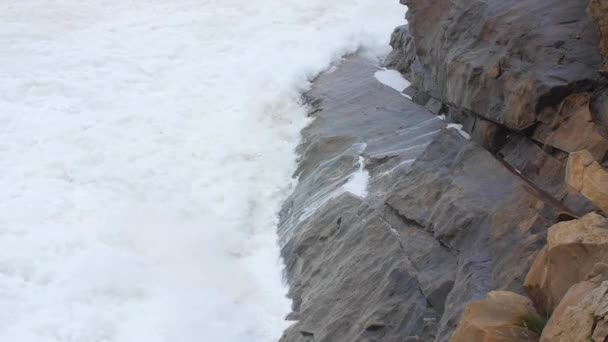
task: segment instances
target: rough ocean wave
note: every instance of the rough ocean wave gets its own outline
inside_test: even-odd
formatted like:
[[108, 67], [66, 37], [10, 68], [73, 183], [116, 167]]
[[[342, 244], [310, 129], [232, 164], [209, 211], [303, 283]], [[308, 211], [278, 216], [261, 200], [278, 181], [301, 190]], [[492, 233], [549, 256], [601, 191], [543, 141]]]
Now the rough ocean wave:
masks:
[[39, 342], [185, 342], [200, 341], [251, 342], [276, 340], [285, 326], [283, 318], [291, 306], [285, 295], [275, 231], [277, 212], [290, 187], [300, 129], [308, 122], [299, 97], [314, 76], [344, 54], [362, 47], [382, 54], [393, 27], [401, 21], [402, 12], [396, 0], [243, 0], [4, 0], [0, 7], [0, 215], [0, 341]]

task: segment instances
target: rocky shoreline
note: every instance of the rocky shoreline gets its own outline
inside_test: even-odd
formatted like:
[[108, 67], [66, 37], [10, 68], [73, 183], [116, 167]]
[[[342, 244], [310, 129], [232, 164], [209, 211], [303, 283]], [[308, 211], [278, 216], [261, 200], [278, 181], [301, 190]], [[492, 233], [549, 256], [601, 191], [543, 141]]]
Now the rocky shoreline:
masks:
[[[299, 148], [298, 186], [281, 211], [279, 233], [293, 307], [289, 319], [295, 321], [280, 341], [396, 341], [605, 341], [608, 331], [608, 225], [604, 215], [608, 212], [608, 87], [606, 63], [608, 40], [608, 1], [522, 0], [517, 1], [401, 0], [408, 8], [408, 25], [397, 28], [392, 37], [393, 52], [387, 57], [386, 66], [400, 71], [413, 85], [402, 94], [374, 80], [377, 65], [361, 56], [350, 56], [336, 68], [321, 75], [306, 95], [314, 122], [303, 131], [303, 141]], [[358, 192], [348, 187], [357, 177], [364, 177], [366, 187]], [[459, 123], [472, 139], [460, 133], [445, 122]]]

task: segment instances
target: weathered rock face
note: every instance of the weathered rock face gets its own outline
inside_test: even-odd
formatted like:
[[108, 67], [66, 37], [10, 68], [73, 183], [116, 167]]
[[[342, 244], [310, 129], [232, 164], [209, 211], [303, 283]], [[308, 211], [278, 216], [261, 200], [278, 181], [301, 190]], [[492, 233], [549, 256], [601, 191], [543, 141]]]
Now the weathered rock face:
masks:
[[601, 51], [605, 59], [604, 65], [601, 69], [602, 72], [608, 73], [608, 16], [605, 14], [608, 13], [608, 0], [590, 0], [589, 2], [588, 11], [589, 15], [593, 18], [596, 23], [597, 24], [601, 34], [601, 44], [600, 42]]
[[400, 71], [408, 80], [422, 89], [429, 94], [437, 98], [441, 97], [440, 91], [432, 77], [432, 70], [428, 67], [422, 64], [417, 56], [414, 41], [408, 26], [404, 25], [396, 28], [391, 37], [390, 45], [394, 48], [385, 60], [385, 65], [393, 69]]
[[567, 183], [574, 189], [586, 197], [605, 212], [608, 213], [608, 171], [596, 162], [591, 153], [587, 151], [579, 151], [570, 155], [567, 166], [566, 179]]
[[[451, 291], [444, 291], [444, 311], [438, 327], [437, 341], [446, 341], [455, 327], [467, 303], [482, 298], [493, 289], [522, 292], [522, 282], [536, 253], [544, 244], [545, 232], [563, 209], [508, 169], [488, 152], [474, 143], [464, 143], [453, 134], [446, 134], [438, 137], [417, 160], [411, 171], [390, 190], [391, 195], [386, 199], [385, 206], [396, 218], [390, 221], [398, 232], [408, 232], [416, 228], [436, 240], [452, 255], [451, 259], [435, 261], [435, 258], [422, 258], [413, 264], [420, 274], [439, 271], [449, 275], [448, 270], [456, 270], [453, 280], [442, 279], [437, 281], [446, 284], [453, 283]], [[408, 242], [408, 233], [400, 233], [404, 247]], [[407, 254], [411, 249], [406, 247], [403, 251]], [[394, 222], [403, 222], [401, 227]]]
[[531, 301], [526, 297], [511, 292], [501, 291], [495, 291], [489, 293], [487, 298], [483, 300], [469, 304], [466, 309], [456, 331], [455, 331], [449, 342], [529, 342], [538, 341], [539, 337], [537, 333], [531, 330], [526, 325], [527, 320], [540, 318], [536, 312]]
[[400, 341], [409, 336], [421, 338], [425, 341], [432, 340], [437, 313], [428, 304], [415, 277], [409, 272], [407, 259], [389, 225], [373, 213], [361, 199], [348, 193], [329, 201], [304, 224], [291, 242], [293, 250], [288, 258], [294, 304], [295, 316], [299, 321], [287, 330], [281, 341]]
[[543, 331], [540, 342], [564, 342], [581, 341], [602, 342], [606, 341], [608, 334], [608, 282], [604, 282], [600, 285], [592, 281], [586, 281], [577, 284], [571, 287], [557, 308]]
[[[401, 66], [420, 64], [413, 73], [425, 76], [411, 78], [415, 85], [431, 94], [438, 88], [442, 100], [450, 103], [515, 130], [527, 129], [536, 122], [538, 115], [544, 107], [557, 105], [568, 95], [594, 83], [598, 76], [597, 71], [602, 61], [599, 46], [599, 33], [596, 26], [586, 12], [588, 1], [550, 0], [543, 1], [529, 0], [439, 0], [435, 1], [419, 0], [402, 0], [409, 8], [407, 16], [413, 42], [402, 53], [406, 55], [415, 49], [416, 56], [407, 58], [409, 62]], [[434, 87], [429, 87], [429, 82], [417, 82], [418, 79], [428, 79], [429, 74], [434, 82]]]
[[[545, 338], [579, 337], [584, 330], [601, 340], [604, 329], [603, 319], [591, 321], [578, 315], [604, 299], [597, 286], [608, 276], [602, 265], [607, 262], [608, 230], [606, 219], [589, 211], [606, 210], [606, 183], [603, 165], [608, 157], [608, 92], [598, 71], [603, 62], [600, 45], [605, 0], [593, 0], [587, 11], [588, 0], [402, 0], [409, 8], [409, 24], [395, 29], [391, 41], [393, 48], [385, 63], [405, 74], [415, 87], [407, 92], [418, 105], [372, 79], [375, 67], [359, 57], [350, 58], [334, 72], [320, 76], [307, 96], [315, 121], [303, 131], [303, 142], [299, 149], [298, 185], [281, 212], [279, 232], [294, 309], [289, 318], [296, 321], [283, 335], [281, 342], [396, 341], [448, 341], [453, 334], [453, 341], [536, 341], [540, 337], [521, 323], [521, 316], [536, 314], [524, 296], [523, 279], [541, 314], [557, 313]], [[367, 193], [353, 193], [346, 190], [354, 172], [368, 176]], [[564, 336], [560, 328], [568, 318], [579, 320], [582, 328]], [[472, 139], [446, 128], [442, 120], [460, 123]], [[573, 311], [574, 302], [586, 304]], [[549, 244], [544, 248], [550, 226]]]
[[601, 135], [596, 125], [592, 120], [590, 109], [590, 105], [591, 93], [578, 93], [567, 97], [560, 105], [556, 113], [552, 113], [546, 116], [541, 115], [540, 119], [542, 123], [532, 134], [533, 139], [545, 145], [553, 147], [562, 151], [570, 153], [582, 150], [588, 150], [596, 160], [602, 160], [606, 155], [608, 151], [608, 140]]
[[596, 67], [602, 62], [599, 50], [599, 35], [591, 18], [585, 12], [588, 2], [557, 0], [544, 1], [448, 0], [433, 1], [403, 0], [409, 7], [409, 24], [395, 29], [391, 42], [393, 50], [386, 60], [386, 64], [401, 71], [423, 95], [413, 96], [416, 102], [440, 108], [436, 113], [446, 115], [450, 121], [460, 122], [476, 142], [501, 158], [533, 185], [565, 206], [568, 213], [582, 215], [598, 207], [565, 183], [566, 165], [569, 153], [587, 149], [601, 165], [608, 161], [608, 86], [598, 86], [602, 81]]
[[[425, 108], [408, 101], [400, 94], [376, 82], [372, 76], [376, 68], [363, 60], [355, 58], [343, 63], [335, 72], [319, 77], [307, 97], [314, 106], [315, 121], [303, 132], [304, 141], [300, 148], [299, 184], [281, 212], [280, 231], [294, 311], [289, 317], [298, 321], [285, 332], [282, 342], [317, 341], [447, 341], [453, 332], [467, 304], [483, 298], [492, 290], [505, 290], [523, 293], [522, 281], [535, 256], [545, 243], [546, 230], [565, 209], [556, 200], [540, 191], [483, 148], [452, 130], [443, 130], [446, 124]], [[362, 198], [342, 192], [343, 186], [360, 166], [361, 157], [370, 176], [367, 196]]]
[[[398, 237], [380, 211], [384, 194], [396, 176], [405, 173], [413, 162], [446, 124], [425, 109], [408, 101], [397, 92], [377, 82], [372, 75], [378, 69], [370, 62], [362, 58], [350, 58], [333, 73], [320, 76], [307, 96], [313, 106], [315, 121], [303, 131], [303, 142], [298, 150], [301, 155], [298, 171], [299, 184], [283, 208], [279, 230], [293, 305], [292, 318], [298, 321], [285, 332], [281, 342], [310, 341], [396, 341], [433, 341], [440, 314], [421, 290], [421, 283], [433, 284], [431, 279], [417, 278]], [[343, 186], [360, 166], [361, 158], [365, 159], [366, 169], [371, 172], [366, 199], [345, 192]], [[432, 251], [438, 243], [430, 237], [419, 246], [426, 253]]]
[[591, 275], [598, 264], [608, 264], [608, 220], [602, 216], [595, 213], [591, 213], [580, 219], [558, 223], [549, 229], [547, 245], [535, 260], [525, 280], [525, 286], [530, 296], [542, 314], [549, 316], [560, 302], [570, 287], [586, 279]]

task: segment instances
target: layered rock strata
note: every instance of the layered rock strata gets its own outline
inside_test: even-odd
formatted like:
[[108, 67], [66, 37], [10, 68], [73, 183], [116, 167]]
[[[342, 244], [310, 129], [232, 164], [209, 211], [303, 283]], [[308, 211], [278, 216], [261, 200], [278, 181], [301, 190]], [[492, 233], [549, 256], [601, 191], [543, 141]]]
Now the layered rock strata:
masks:
[[[526, 287], [540, 312], [547, 317], [555, 312], [541, 341], [580, 341], [575, 328], [562, 336], [567, 329], [557, 329], [569, 317], [573, 317], [582, 310], [593, 311], [602, 295], [591, 296], [590, 291], [599, 286], [598, 279], [592, 284], [586, 277], [608, 251], [605, 245], [577, 247], [576, 243], [585, 244], [585, 231], [597, 237], [603, 234], [603, 227], [594, 235], [590, 227], [602, 226], [603, 216], [587, 213], [594, 211], [608, 211], [606, 204], [608, 153], [608, 84], [606, 80], [606, 61], [608, 7], [604, 0], [578, 1], [551, 0], [540, 2], [529, 0], [521, 1], [401, 0], [409, 9], [407, 16], [409, 24], [395, 29], [391, 41], [393, 51], [386, 60], [386, 64], [401, 71], [415, 85], [408, 92], [418, 104], [438, 109], [434, 112], [462, 124], [476, 142], [491, 152], [509, 168], [516, 171], [530, 186], [561, 205], [564, 211], [557, 220], [570, 220], [584, 215], [582, 220], [558, 224], [549, 232], [549, 243], [539, 254], [526, 280]], [[591, 319], [593, 329], [581, 328], [577, 333], [592, 338], [591, 332], [600, 321]], [[593, 299], [577, 309], [571, 306], [573, 300], [581, 301], [590, 295]], [[567, 242], [569, 229], [577, 231], [575, 242]], [[469, 318], [463, 317], [461, 323], [470, 326]], [[470, 341], [486, 341], [481, 337]]]
[[417, 75], [410, 78], [419, 89], [438, 97], [443, 101], [514, 130], [524, 130], [533, 126], [545, 108], [558, 105], [567, 96], [582, 89], [591, 89], [598, 81], [598, 70], [602, 63], [599, 44], [600, 34], [596, 24], [586, 12], [588, 1], [548, 0], [544, 1], [528, 0], [440, 0], [436, 1], [414, 0], [400, 0], [410, 9], [407, 13], [408, 29], [400, 28], [394, 36], [393, 47], [401, 52], [391, 55], [388, 63], [406, 73]]
[[[285, 333], [281, 341], [448, 341], [467, 303], [484, 298], [492, 290], [507, 290], [524, 293], [522, 283], [535, 255], [544, 246], [546, 230], [566, 208], [556, 200], [532, 185], [481, 146], [452, 129], [445, 129], [445, 122], [425, 108], [409, 101], [401, 94], [377, 82], [372, 76], [377, 69], [370, 61], [358, 57], [347, 59], [335, 72], [321, 75], [307, 95], [314, 121], [303, 133], [298, 185], [281, 213], [280, 233], [294, 307], [290, 316], [295, 322]], [[359, 173], [362, 166], [370, 174], [366, 197], [357, 196], [345, 190], [353, 174]]]
[[[299, 149], [298, 186], [282, 210], [279, 229], [293, 309], [289, 317], [294, 323], [285, 333], [281, 341], [469, 341], [577, 341], [583, 335], [594, 341], [603, 341], [608, 331], [604, 296], [604, 244], [584, 245], [604, 233], [602, 212], [607, 213], [605, 176], [608, 163], [608, 83], [605, 78], [606, 38], [606, 1], [526, 0], [402, 0], [409, 8], [408, 25], [397, 28], [390, 39], [393, 49], [385, 64], [402, 72], [414, 86], [404, 91], [413, 101], [374, 80], [377, 67], [361, 57], [350, 57], [334, 71], [321, 75], [306, 96], [314, 121], [303, 133], [303, 142]], [[445, 121], [459, 123], [468, 134], [446, 128]], [[557, 268], [567, 269], [568, 276], [559, 278]], [[538, 312], [529, 309], [528, 292]], [[550, 318], [542, 333], [543, 320]], [[361, 188], [361, 177], [369, 182]]]

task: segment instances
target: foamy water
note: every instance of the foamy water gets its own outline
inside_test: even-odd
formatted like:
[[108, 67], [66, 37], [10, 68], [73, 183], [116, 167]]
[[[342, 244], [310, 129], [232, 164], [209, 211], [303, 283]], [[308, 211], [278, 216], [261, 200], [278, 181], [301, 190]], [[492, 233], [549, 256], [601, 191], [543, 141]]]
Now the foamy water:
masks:
[[399, 92], [403, 92], [407, 88], [409, 87], [411, 83], [403, 77], [399, 71], [386, 69], [383, 69], [376, 72], [374, 76], [379, 82]]
[[29, 342], [186, 342], [201, 341], [252, 342], [277, 340], [286, 324], [283, 319], [290, 307], [281, 278], [281, 265], [275, 234], [276, 214], [290, 187], [300, 129], [308, 122], [299, 100], [310, 79], [342, 55], [363, 47], [375, 53], [384, 53], [392, 28], [402, 21], [403, 11], [396, 0], [95, 0], [3, 0], [0, 9], [0, 269], [0, 341]]

